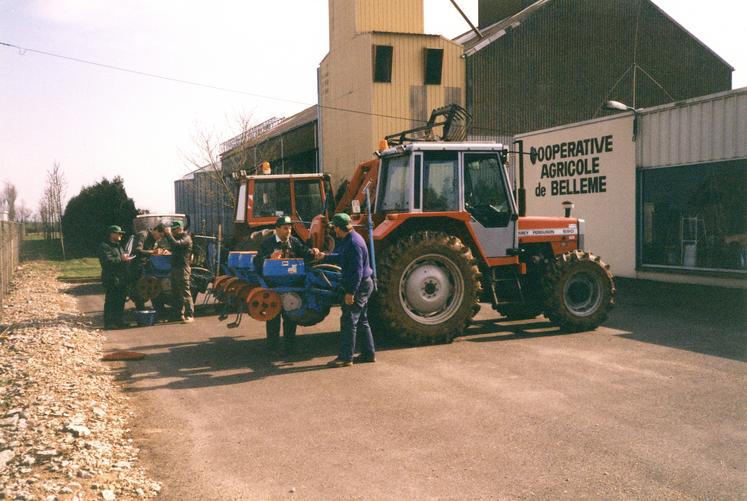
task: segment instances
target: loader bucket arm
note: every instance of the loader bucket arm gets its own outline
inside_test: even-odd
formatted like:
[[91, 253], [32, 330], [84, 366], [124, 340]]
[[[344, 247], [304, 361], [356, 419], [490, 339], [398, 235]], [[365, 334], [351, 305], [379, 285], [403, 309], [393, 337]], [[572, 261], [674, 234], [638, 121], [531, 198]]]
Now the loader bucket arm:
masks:
[[365, 189], [368, 184], [371, 194], [371, 206], [375, 203], [377, 177], [378, 175], [380, 160], [376, 158], [358, 165], [345, 193], [335, 209], [335, 212], [346, 212], [349, 208], [353, 200], [357, 200], [361, 203], [361, 207], [365, 207]]

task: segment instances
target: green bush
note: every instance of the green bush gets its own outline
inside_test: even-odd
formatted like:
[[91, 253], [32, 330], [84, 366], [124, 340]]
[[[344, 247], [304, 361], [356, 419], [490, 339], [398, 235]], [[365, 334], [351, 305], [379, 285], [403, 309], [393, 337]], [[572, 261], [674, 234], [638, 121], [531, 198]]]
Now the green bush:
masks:
[[128, 233], [132, 233], [132, 220], [138, 213], [133, 200], [127, 196], [121, 177], [116, 177], [111, 181], [105, 179], [89, 187], [84, 187], [78, 195], [74, 197], [67, 203], [62, 220], [62, 228], [65, 239], [66, 250], [69, 256], [96, 256], [98, 245], [104, 238], [106, 229], [111, 225], [119, 225]]

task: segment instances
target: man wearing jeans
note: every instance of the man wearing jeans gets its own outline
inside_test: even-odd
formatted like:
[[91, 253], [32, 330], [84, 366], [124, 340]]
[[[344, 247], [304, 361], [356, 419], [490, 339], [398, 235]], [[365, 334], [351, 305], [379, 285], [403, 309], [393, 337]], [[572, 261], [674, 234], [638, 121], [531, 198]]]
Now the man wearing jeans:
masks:
[[[369, 263], [368, 249], [362, 237], [353, 230], [349, 215], [342, 213], [334, 214], [332, 222], [336, 236], [340, 241], [333, 253], [324, 257], [324, 261], [340, 265], [342, 269], [342, 286], [344, 290], [344, 299], [342, 307], [340, 346], [338, 357], [326, 364], [330, 367], [350, 366], [354, 363], [375, 363], [375, 347], [367, 316], [367, 303], [374, 290], [372, 277], [373, 273]], [[361, 354], [354, 358], [356, 337], [359, 332], [362, 337]]]

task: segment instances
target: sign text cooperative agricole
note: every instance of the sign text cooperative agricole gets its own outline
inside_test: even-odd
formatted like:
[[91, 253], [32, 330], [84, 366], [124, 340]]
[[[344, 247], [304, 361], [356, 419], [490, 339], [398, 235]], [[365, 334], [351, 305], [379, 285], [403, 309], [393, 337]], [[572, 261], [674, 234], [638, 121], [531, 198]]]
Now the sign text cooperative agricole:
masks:
[[[552, 144], [532, 149], [531, 160], [532, 164], [541, 166], [540, 180], [535, 188], [535, 195], [539, 197], [588, 194], [593, 193], [602, 193], [607, 191], [607, 176], [600, 173], [603, 155], [613, 152], [613, 135], [588, 138]], [[549, 191], [547, 185], [545, 180], [549, 180]]]

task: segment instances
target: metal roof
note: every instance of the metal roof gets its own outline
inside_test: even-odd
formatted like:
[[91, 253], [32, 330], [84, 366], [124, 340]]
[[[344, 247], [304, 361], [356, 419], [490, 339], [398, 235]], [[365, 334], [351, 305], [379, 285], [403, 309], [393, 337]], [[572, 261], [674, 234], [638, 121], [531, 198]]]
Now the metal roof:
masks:
[[553, 0], [539, 0], [515, 14], [482, 29], [480, 28], [481, 38], [471, 30], [455, 38], [454, 41], [464, 46], [464, 56], [468, 57], [489, 45], [496, 40], [504, 36], [510, 29], [514, 29], [520, 25], [525, 19], [544, 6]]
[[290, 117], [284, 119], [275, 125], [270, 129], [245, 142], [241, 143], [233, 144], [231, 148], [221, 153], [221, 156], [228, 155], [233, 150], [243, 146], [249, 146], [259, 144], [267, 140], [313, 122], [318, 119], [317, 109], [318, 107], [314, 105]]
[[[478, 37], [477, 34], [470, 30], [455, 38], [454, 41], [464, 46], [464, 57], [469, 57], [503, 36], [510, 30], [516, 28], [527, 18], [546, 5], [554, 0], [539, 0], [517, 13], [480, 30], [483, 37]], [[707, 50], [724, 64], [734, 71], [734, 68], [718, 54], [689, 31], [653, 2], [648, 0], [648, 3], [654, 7], [676, 26]]]

